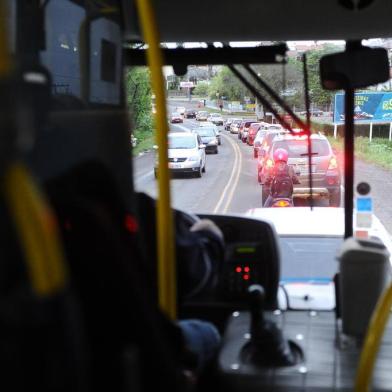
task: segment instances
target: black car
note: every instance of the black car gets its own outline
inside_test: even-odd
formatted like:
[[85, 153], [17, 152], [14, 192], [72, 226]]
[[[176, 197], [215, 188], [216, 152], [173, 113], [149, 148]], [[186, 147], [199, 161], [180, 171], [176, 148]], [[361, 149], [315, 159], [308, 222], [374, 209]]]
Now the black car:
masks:
[[187, 109], [185, 112], [185, 113], [184, 117], [188, 119], [189, 118], [193, 119], [196, 118], [196, 111], [192, 109]]

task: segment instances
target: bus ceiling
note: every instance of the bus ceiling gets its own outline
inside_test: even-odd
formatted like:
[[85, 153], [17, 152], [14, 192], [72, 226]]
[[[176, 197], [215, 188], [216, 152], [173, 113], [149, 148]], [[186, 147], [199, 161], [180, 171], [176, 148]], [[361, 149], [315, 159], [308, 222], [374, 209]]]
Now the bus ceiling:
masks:
[[[355, 40], [365, 38], [379, 38], [391, 36], [391, 29], [392, 1], [388, 0], [277, 0], [271, 1], [249, 0], [245, 4], [237, 0], [187, 0], [184, 8], [184, 0], [171, 0], [161, 1], [152, 1], [157, 17], [158, 26], [162, 42], [216, 42], [273, 40], [274, 41], [299, 40]], [[134, 0], [123, 0], [125, 15], [129, 15], [126, 21], [127, 39], [132, 42], [141, 41], [141, 35], [138, 27], [136, 11]]]

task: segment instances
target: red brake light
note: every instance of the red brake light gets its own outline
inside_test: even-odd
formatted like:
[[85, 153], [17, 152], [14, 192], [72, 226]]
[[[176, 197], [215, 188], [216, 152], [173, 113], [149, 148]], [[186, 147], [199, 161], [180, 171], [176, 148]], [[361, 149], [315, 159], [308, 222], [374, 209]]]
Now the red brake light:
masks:
[[338, 165], [336, 157], [332, 157], [330, 160], [328, 170], [338, 169]]

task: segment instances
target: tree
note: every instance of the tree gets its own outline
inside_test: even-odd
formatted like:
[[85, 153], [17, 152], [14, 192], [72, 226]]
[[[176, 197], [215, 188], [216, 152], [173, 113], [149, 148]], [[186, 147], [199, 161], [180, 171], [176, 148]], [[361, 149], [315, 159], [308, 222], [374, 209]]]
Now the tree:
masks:
[[204, 97], [208, 95], [209, 84], [205, 82], [199, 82], [195, 87], [193, 90], [193, 95], [201, 96]]
[[246, 88], [242, 84], [230, 70], [228, 67], [223, 67], [211, 81], [208, 91], [210, 97], [214, 99], [218, 96], [219, 97], [223, 96], [227, 99], [231, 101], [242, 101], [247, 92]]
[[319, 107], [328, 106], [331, 104], [333, 97], [335, 93], [327, 90], [324, 90], [321, 84], [319, 72], [319, 62], [322, 56], [341, 50], [340, 46], [330, 44], [325, 46], [321, 49], [309, 51], [307, 54], [308, 78], [309, 80], [309, 90], [311, 101], [314, 104]]
[[132, 112], [134, 125], [134, 131], [135, 135], [142, 132], [152, 132], [153, 127], [152, 116], [152, 106], [150, 76], [149, 68], [141, 67], [135, 67], [129, 69], [126, 75], [126, 83], [127, 103]]

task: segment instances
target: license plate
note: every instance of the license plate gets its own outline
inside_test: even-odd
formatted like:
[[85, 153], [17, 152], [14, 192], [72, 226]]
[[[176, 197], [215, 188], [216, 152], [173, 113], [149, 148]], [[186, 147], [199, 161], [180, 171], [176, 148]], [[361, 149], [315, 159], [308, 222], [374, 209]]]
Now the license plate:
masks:
[[182, 168], [182, 165], [178, 163], [169, 163], [169, 168], [175, 169], [176, 168]]
[[[309, 165], [298, 165], [297, 168], [297, 172], [299, 171], [301, 175], [305, 175], [309, 173]], [[312, 165], [312, 173], [315, 173], [316, 169], [316, 165]]]

